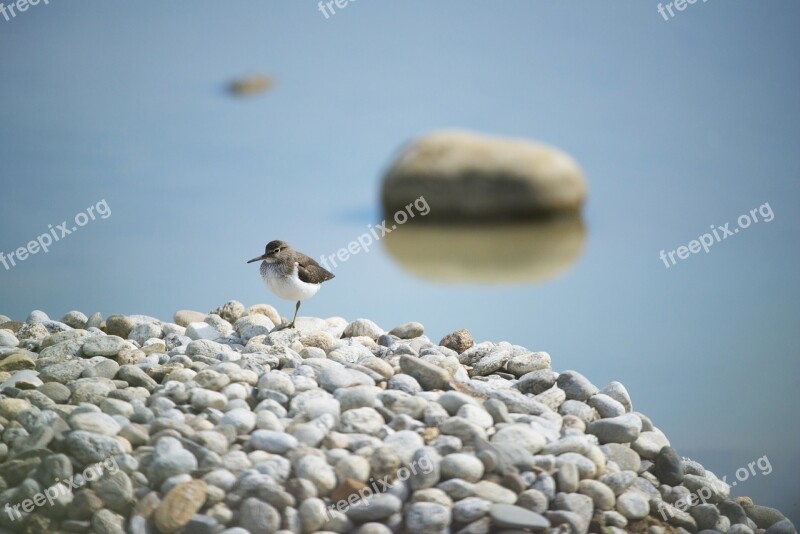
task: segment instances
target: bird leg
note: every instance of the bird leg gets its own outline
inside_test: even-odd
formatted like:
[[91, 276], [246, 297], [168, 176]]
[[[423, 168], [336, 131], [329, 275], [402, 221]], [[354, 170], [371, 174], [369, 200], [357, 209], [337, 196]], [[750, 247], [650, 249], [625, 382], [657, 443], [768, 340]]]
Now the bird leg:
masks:
[[295, 322], [301, 303], [301, 301], [297, 301], [294, 316], [292, 320], [287, 327], [288, 328], [295, 328]]

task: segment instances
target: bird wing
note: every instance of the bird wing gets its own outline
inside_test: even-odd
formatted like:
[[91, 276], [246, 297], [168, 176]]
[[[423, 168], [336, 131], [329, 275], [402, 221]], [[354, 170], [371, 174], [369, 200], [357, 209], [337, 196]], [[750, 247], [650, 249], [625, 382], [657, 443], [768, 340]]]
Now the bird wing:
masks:
[[314, 260], [302, 254], [298, 259], [298, 276], [302, 282], [314, 284], [319, 284], [335, 277], [334, 275], [322, 267]]

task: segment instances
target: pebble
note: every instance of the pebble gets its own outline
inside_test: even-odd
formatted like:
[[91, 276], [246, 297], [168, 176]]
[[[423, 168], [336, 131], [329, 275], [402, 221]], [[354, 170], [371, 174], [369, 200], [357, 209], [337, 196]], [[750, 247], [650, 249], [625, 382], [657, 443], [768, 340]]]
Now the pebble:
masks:
[[591, 498], [595, 509], [602, 510], [613, 510], [615, 505], [616, 499], [613, 491], [607, 486], [597, 480], [589, 479], [580, 481], [578, 492]]
[[186, 328], [185, 335], [192, 340], [204, 339], [215, 340], [222, 337], [222, 333], [213, 326], [204, 322], [192, 322]]
[[405, 523], [408, 531], [422, 534], [425, 533], [435, 533], [445, 531], [451, 523], [452, 519], [452, 514], [450, 509], [446, 506], [440, 504], [427, 502], [418, 502], [411, 505], [405, 513]]
[[424, 390], [443, 390], [448, 388], [450, 377], [449, 373], [440, 367], [416, 357], [403, 354], [400, 358], [400, 368], [403, 372], [414, 378]]
[[665, 435], [660, 430], [653, 430], [651, 431], [645, 431], [641, 432], [638, 438], [633, 442], [631, 446], [639, 455], [642, 459], [655, 460], [659, 453], [664, 447], [671, 445]]
[[19, 344], [19, 340], [14, 334], [11, 330], [4, 329], [0, 329], [0, 347], [17, 347]]
[[348, 324], [345, 328], [342, 336], [348, 338], [366, 336], [376, 341], [384, 332], [377, 324], [370, 320], [366, 319], [358, 319]]
[[559, 491], [572, 493], [578, 490], [580, 478], [579, 470], [575, 464], [571, 463], [564, 463], [558, 470], [556, 474], [556, 483]]
[[201, 480], [192, 480], [174, 486], [166, 495], [156, 510], [155, 515], [155, 524], [161, 533], [170, 534], [176, 532], [184, 528], [190, 520], [202, 507], [205, 502], [207, 494], [207, 485]]
[[353, 505], [348, 508], [346, 513], [349, 518], [357, 522], [379, 521], [400, 512], [403, 504], [401, 500], [394, 495], [385, 493], [366, 497], [362, 500], [360, 499]]
[[519, 377], [532, 372], [550, 369], [551, 365], [551, 356], [546, 352], [526, 352], [526, 353], [515, 355], [509, 360], [506, 367], [508, 371]]
[[642, 422], [640, 418], [633, 414], [628, 414], [617, 417], [602, 419], [590, 422], [587, 426], [586, 433], [595, 435], [601, 443], [630, 443], [635, 441], [640, 435], [642, 426]]
[[639, 472], [641, 465], [641, 459], [635, 451], [629, 447], [618, 443], [608, 443], [601, 446], [600, 449], [608, 460], [615, 462], [620, 469], [635, 472]]
[[539, 531], [550, 528], [550, 523], [546, 518], [539, 514], [518, 506], [503, 504], [493, 504], [490, 510], [490, 514], [493, 526], [504, 528], [529, 529], [535, 531]]
[[291, 435], [281, 432], [269, 430], [255, 430], [250, 437], [250, 442], [255, 449], [261, 450], [275, 454], [284, 454], [298, 446], [298, 440]]
[[482, 479], [484, 472], [484, 465], [479, 459], [472, 455], [461, 453], [454, 453], [446, 456], [442, 459], [441, 466], [441, 475], [442, 479], [456, 478], [465, 480], [469, 482], [478, 482]]
[[424, 327], [421, 323], [415, 322], [408, 322], [397, 326], [388, 333], [401, 339], [413, 339], [422, 336], [424, 332]]
[[492, 507], [492, 502], [475, 497], [469, 497], [454, 503], [452, 514], [453, 520], [459, 523], [470, 523], [479, 519], [487, 515]]
[[677, 486], [683, 482], [684, 474], [684, 469], [683, 464], [679, 455], [675, 449], [669, 446], [664, 446], [659, 452], [655, 460], [654, 475], [662, 482], [670, 486]]
[[599, 390], [585, 377], [576, 371], [565, 371], [559, 374], [556, 382], [559, 388], [563, 390], [566, 394], [567, 399], [571, 400], [586, 401]]
[[474, 341], [469, 331], [462, 329], [449, 333], [440, 340], [439, 345], [450, 349], [460, 354], [473, 347], [474, 345]]
[[117, 355], [125, 346], [124, 340], [120, 337], [113, 335], [105, 336], [93, 336], [88, 338], [83, 344], [81, 350], [84, 356], [90, 357], [97, 356], [111, 357]]
[[630, 491], [618, 496], [616, 500], [616, 510], [629, 520], [638, 520], [644, 518], [650, 513], [650, 506], [646, 497], [637, 492]]

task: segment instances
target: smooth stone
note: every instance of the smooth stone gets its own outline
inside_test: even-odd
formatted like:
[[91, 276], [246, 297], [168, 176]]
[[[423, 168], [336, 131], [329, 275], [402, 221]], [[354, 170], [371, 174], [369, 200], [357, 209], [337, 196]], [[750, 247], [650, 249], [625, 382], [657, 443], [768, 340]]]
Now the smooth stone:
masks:
[[422, 336], [424, 332], [424, 327], [421, 323], [415, 322], [408, 322], [397, 326], [390, 331], [388, 334], [396, 336], [401, 339], [413, 339]]
[[618, 496], [616, 502], [616, 510], [629, 520], [637, 520], [642, 519], [650, 513], [650, 506], [647, 498], [638, 492], [629, 491]]
[[493, 504], [490, 510], [490, 515], [493, 525], [502, 528], [510, 528], [529, 529], [535, 531], [543, 530], [551, 527], [550, 523], [546, 518], [539, 514], [519, 506], [504, 504]]
[[247, 532], [253, 533], [260, 532], [275, 532], [279, 529], [281, 517], [279, 512], [269, 504], [254, 497], [248, 497], [242, 503], [239, 513], [239, 525]]
[[438, 366], [414, 356], [406, 355], [401, 355], [400, 360], [400, 367], [403, 373], [407, 374], [414, 378], [427, 391], [449, 389], [450, 374], [444, 369]]
[[117, 355], [125, 346], [124, 340], [120, 337], [112, 335], [105, 336], [94, 336], [88, 337], [81, 347], [82, 354], [88, 357], [99, 356], [112, 357]]
[[777, 522], [772, 525], [766, 530], [765, 534], [796, 534], [797, 531], [791, 521], [787, 519], [784, 519]]
[[14, 334], [11, 330], [5, 329], [0, 329], [0, 346], [5, 347], [17, 347], [19, 344], [19, 340]]
[[382, 188], [382, 199], [385, 214], [394, 213], [414, 203], [423, 191], [429, 217], [449, 220], [460, 219], [505, 219], [549, 215], [554, 213], [579, 211], [586, 197], [586, 185], [580, 169], [571, 157], [551, 146], [528, 140], [486, 135], [464, 130], [445, 130], [431, 133], [412, 141], [402, 150], [385, 175]]
[[690, 513], [697, 523], [697, 527], [702, 530], [709, 529], [714, 529], [714, 528], [721, 516], [719, 509], [714, 504], [699, 504], [691, 509]]
[[608, 443], [599, 447], [608, 460], [616, 463], [620, 469], [630, 471], [639, 472], [641, 465], [641, 460], [638, 454], [629, 447], [619, 443]]
[[203, 323], [207, 314], [201, 312], [188, 310], [179, 310], [174, 313], [173, 320], [178, 326], [187, 327], [192, 323]]
[[475, 497], [469, 497], [456, 502], [453, 506], [452, 513], [453, 520], [459, 523], [470, 523], [479, 519], [487, 515], [494, 504], [489, 501]]
[[518, 382], [513, 386], [523, 393], [529, 394], [538, 395], [550, 389], [556, 382], [556, 376], [554, 372], [548, 368], [546, 368], [524, 374], [520, 377]]
[[503, 367], [511, 358], [513, 354], [510, 350], [504, 349], [495, 349], [476, 363], [473, 365], [472, 376], [488, 376], [503, 368]]
[[484, 472], [484, 465], [479, 459], [472, 455], [461, 453], [454, 453], [446, 456], [442, 459], [441, 466], [441, 475], [442, 479], [458, 478], [471, 482], [478, 482], [482, 479]]
[[638, 438], [632, 443], [632, 447], [639, 455], [642, 459], [655, 460], [661, 450], [665, 447], [669, 446], [670, 442], [662, 432], [658, 430], [642, 431]]
[[626, 413], [625, 407], [618, 401], [607, 395], [602, 393], [599, 393], [594, 395], [589, 399], [588, 404], [597, 411], [601, 418], [608, 418], [620, 416]]
[[69, 417], [68, 421], [73, 430], [81, 430], [109, 436], [114, 436], [118, 434], [122, 427], [113, 417], [104, 413], [90, 412], [84, 413], [74, 413]]
[[655, 459], [654, 474], [661, 482], [670, 486], [676, 486], [682, 483], [684, 476], [684, 468], [680, 456], [675, 449], [669, 446], [665, 446], [660, 451]]
[[556, 474], [556, 481], [558, 489], [563, 492], [573, 493], [578, 490], [580, 479], [578, 467], [572, 463], [563, 463]]
[[435, 533], [446, 531], [450, 525], [452, 520], [451, 511], [449, 507], [441, 504], [429, 502], [417, 502], [410, 505], [405, 514], [405, 526], [408, 532], [423, 533]]
[[62, 322], [75, 329], [82, 329], [87, 327], [88, 317], [81, 312], [76, 310], [73, 310], [66, 313], [60, 320]]
[[291, 435], [286, 433], [268, 430], [255, 430], [250, 436], [250, 443], [254, 448], [275, 454], [284, 454], [298, 446], [298, 440]]
[[588, 379], [578, 372], [569, 370], [560, 373], [556, 381], [558, 387], [566, 393], [567, 399], [572, 400], [585, 401], [598, 392], [598, 388], [591, 383]]
[[556, 497], [551, 504], [551, 508], [557, 510], [562, 510], [576, 513], [582, 517], [587, 523], [591, 520], [593, 513], [593, 502], [591, 498], [585, 495], [578, 493], [567, 493], [561, 492], [556, 495]]
[[110, 457], [124, 453], [121, 443], [111, 436], [91, 433], [86, 431], [79, 430], [70, 432], [67, 437], [65, 443], [67, 451], [82, 463], [86, 464], [103, 461]]
[[[773, 508], [757, 505], [744, 505], [743, 507], [747, 515], [756, 525], [759, 529], [766, 529], [770, 528], [775, 524], [786, 519], [781, 512]], [[692, 476], [694, 475], [686, 475], [685, 480]]]
[[487, 480], [482, 480], [474, 485], [474, 496], [496, 503], [513, 504], [517, 501], [517, 494], [509, 489]]
[[356, 319], [345, 327], [342, 337], [348, 338], [364, 336], [376, 340], [385, 332], [377, 324], [370, 320], [366, 319]]
[[535, 454], [542, 450], [546, 444], [546, 440], [544, 436], [534, 430], [530, 426], [523, 424], [513, 424], [502, 427], [491, 439], [492, 444], [508, 444], [517, 446], [527, 450], [531, 453]]
[[222, 333], [213, 326], [204, 322], [192, 322], [186, 328], [185, 335], [191, 339], [194, 340], [202, 339], [215, 340], [222, 336]]
[[348, 388], [360, 385], [375, 386], [375, 380], [368, 375], [358, 370], [341, 367], [327, 367], [317, 374], [317, 382], [327, 391], [334, 393], [337, 389]]
[[586, 433], [596, 435], [601, 444], [610, 443], [630, 443], [634, 441], [639, 437], [642, 426], [642, 422], [640, 418], [633, 414], [627, 414], [622, 416], [611, 418], [601, 419], [590, 422], [587, 426]]
[[525, 374], [541, 370], [546, 370], [551, 368], [551, 356], [546, 352], [529, 352], [522, 354], [513, 356], [506, 365], [506, 369], [518, 377], [524, 376]]
[[585, 479], [580, 482], [578, 492], [591, 498], [595, 509], [600, 510], [613, 510], [615, 505], [616, 500], [614, 492], [607, 486], [597, 480]]
[[355, 505], [351, 505], [345, 512], [349, 519], [360, 522], [378, 521], [400, 512], [402, 508], [402, 501], [397, 497], [387, 493], [383, 493], [364, 498], [357, 501]]

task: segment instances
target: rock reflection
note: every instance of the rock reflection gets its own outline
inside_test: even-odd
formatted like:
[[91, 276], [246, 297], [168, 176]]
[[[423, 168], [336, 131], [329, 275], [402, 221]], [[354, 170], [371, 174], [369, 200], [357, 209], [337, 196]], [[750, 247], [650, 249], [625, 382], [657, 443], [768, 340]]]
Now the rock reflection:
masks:
[[500, 224], [454, 224], [408, 223], [387, 234], [382, 240], [389, 253], [404, 269], [420, 277], [439, 282], [496, 283], [502, 284], [538, 282], [553, 279], [565, 271], [579, 259], [587, 239], [585, 226], [579, 215], [551, 220]]

